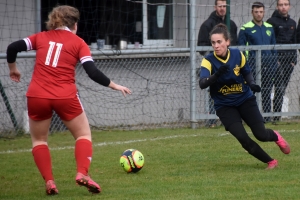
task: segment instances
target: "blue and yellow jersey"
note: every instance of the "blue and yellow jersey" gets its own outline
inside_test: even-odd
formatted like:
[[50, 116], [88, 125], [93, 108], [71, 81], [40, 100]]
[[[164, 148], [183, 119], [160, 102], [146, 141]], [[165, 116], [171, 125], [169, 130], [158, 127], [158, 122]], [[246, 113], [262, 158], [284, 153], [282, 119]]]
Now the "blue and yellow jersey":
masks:
[[214, 102], [214, 106], [216, 110], [224, 106], [237, 106], [241, 105], [244, 101], [253, 95], [253, 94], [249, 86], [245, 84], [244, 76], [250, 73], [250, 68], [246, 61], [246, 58], [240, 50], [236, 49], [229, 48], [227, 58], [224, 60], [216, 55], [214, 52], [209, 54], [203, 59], [201, 64], [200, 79], [207, 78], [211, 75], [215, 73], [222, 65], [229, 65], [230, 70], [225, 74], [219, 77], [215, 83], [210, 86], [210, 94]]

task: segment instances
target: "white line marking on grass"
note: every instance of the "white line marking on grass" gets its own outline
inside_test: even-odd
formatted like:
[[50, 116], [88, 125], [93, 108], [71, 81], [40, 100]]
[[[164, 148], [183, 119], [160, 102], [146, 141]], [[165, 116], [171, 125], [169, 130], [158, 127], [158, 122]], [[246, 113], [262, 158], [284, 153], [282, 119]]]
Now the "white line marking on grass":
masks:
[[[175, 135], [171, 136], [161, 137], [146, 139], [141, 139], [124, 141], [110, 142], [108, 142], [94, 143], [93, 146], [96, 147], [111, 145], [128, 144], [132, 143], [150, 141], [163, 140], [176, 138], [193, 137], [197, 137], [202, 135], [204, 134], [193, 134], [189, 135]], [[0, 151], [0, 154], [21, 153], [24, 152], [30, 152], [33, 150], [31, 149], [21, 149], [19, 150], [14, 150]], [[50, 148], [51, 151], [60, 150], [70, 149], [74, 149], [74, 146], [64, 146], [66, 147], [62, 147]], [[292, 133], [299, 132], [299, 130], [278, 130], [279, 132]], [[231, 133], [228, 132], [224, 133], [218, 134], [219, 137], [230, 135], [230, 134]]]
[[230, 133], [228, 131], [227, 133], [223, 133], [219, 134], [220, 137], [230, 135]]
[[[109, 142], [93, 143], [93, 146], [96, 147], [112, 145], [129, 144], [131, 143], [142, 142], [150, 141], [163, 140], [176, 138], [193, 137], [201, 136], [203, 134], [193, 134], [191, 135], [176, 135], [163, 137], [159, 137], [147, 139], [142, 139], [123, 141]], [[6, 154], [17, 153], [30, 152], [33, 150], [31, 149], [21, 149], [19, 150], [14, 150], [0, 151], [0, 154]], [[51, 151], [60, 150], [70, 149], [74, 149], [74, 146], [66, 146], [62, 147], [50, 148]]]

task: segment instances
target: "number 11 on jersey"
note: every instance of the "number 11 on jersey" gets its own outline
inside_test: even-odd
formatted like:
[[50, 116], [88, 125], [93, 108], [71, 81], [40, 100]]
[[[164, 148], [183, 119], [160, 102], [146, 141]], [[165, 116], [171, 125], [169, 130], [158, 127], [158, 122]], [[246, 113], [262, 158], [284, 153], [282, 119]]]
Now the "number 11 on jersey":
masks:
[[52, 56], [53, 50], [55, 46], [57, 47], [55, 53], [52, 64], [51, 66], [54, 67], [58, 66], [57, 65], [60, 54], [63, 44], [59, 43], [57, 43], [50, 41], [49, 44], [50, 45], [48, 50], [46, 58], [45, 65], [50, 65], [50, 61]]

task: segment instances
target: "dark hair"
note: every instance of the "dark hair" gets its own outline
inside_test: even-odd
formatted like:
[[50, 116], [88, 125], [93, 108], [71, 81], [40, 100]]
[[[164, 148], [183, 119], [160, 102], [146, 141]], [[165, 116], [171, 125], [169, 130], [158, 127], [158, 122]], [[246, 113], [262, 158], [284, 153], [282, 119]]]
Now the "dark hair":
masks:
[[49, 13], [48, 17], [48, 21], [46, 22], [46, 26], [48, 30], [52, 30], [58, 28], [56, 27], [65, 26], [71, 29], [72, 30], [73, 29], [76, 22], [78, 22], [80, 15], [78, 9], [71, 6], [63, 5], [62, 6], [58, 6], [53, 8], [53, 10]]
[[[279, 1], [280, 0], [277, 0], [277, 6]], [[288, 0], [288, 1], [290, 5], [290, 0]]]
[[225, 39], [226, 40], [230, 40], [231, 38], [231, 37], [226, 25], [222, 23], [218, 23], [220, 24], [215, 25], [211, 32], [210, 33], [209, 37], [211, 40], [211, 36], [214, 34], [223, 34], [223, 35]]
[[254, 2], [252, 5], [252, 10], [255, 8], [259, 8], [263, 7], [264, 10], [265, 8], [265, 7], [263, 3], [259, 2]]
[[215, 5], [217, 5], [217, 2], [220, 1], [227, 1], [225, 0], [215, 0]]

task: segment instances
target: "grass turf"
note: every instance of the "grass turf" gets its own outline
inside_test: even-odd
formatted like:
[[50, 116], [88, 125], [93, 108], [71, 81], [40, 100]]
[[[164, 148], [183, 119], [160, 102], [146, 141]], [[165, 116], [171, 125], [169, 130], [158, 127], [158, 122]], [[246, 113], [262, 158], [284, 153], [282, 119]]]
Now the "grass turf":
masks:
[[[179, 199], [201, 199], [205, 200], [220, 199], [245, 199], [250, 200], [299, 199], [299, 174], [300, 136], [297, 123], [276, 125], [267, 124], [266, 126], [279, 131], [289, 143], [291, 147], [291, 155], [284, 155], [274, 142], [258, 143], [270, 156], [277, 159], [279, 163], [279, 167], [272, 170], [265, 170], [267, 165], [257, 160], [244, 151], [240, 145], [222, 126], [210, 129], [203, 128], [197, 129], [169, 129], [130, 131], [109, 131], [93, 132], [94, 153], [90, 171], [92, 178], [101, 185], [103, 192], [97, 196], [89, 194], [86, 189], [75, 184], [75, 178], [76, 170], [74, 156], [74, 140], [69, 132], [53, 134], [49, 136], [49, 146], [51, 150], [54, 177], [59, 191], [58, 195], [51, 197], [46, 197], [43, 180], [34, 163], [31, 152], [31, 143], [29, 135], [10, 139], [0, 139], [0, 199], [28, 199], [32, 200], [45, 198], [58, 199], [82, 200], [94, 198], [107, 199]], [[124, 172], [119, 163], [120, 154], [127, 148], [136, 148], [144, 154], [145, 164], [142, 170], [135, 174], [128, 174]], [[251, 137], [253, 137], [248, 128]]]

